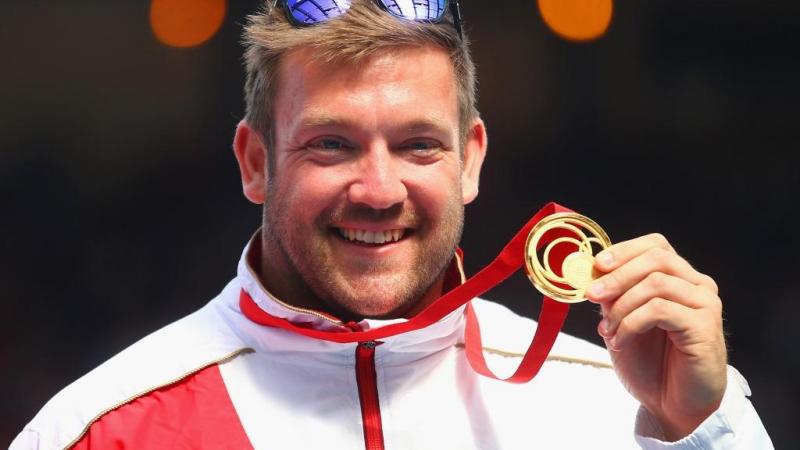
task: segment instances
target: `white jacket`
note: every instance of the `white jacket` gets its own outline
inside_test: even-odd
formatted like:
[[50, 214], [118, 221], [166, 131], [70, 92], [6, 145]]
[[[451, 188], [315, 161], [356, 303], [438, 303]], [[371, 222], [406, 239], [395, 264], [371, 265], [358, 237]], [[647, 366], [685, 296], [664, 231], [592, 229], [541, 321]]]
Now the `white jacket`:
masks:
[[[324, 330], [338, 326], [320, 315], [290, 307], [269, 295], [248, 266], [244, 251], [236, 277], [215, 299], [198, 311], [142, 339], [58, 393], [23, 430], [11, 445], [11, 450], [64, 448], [81, 441], [85, 448], [99, 448], [99, 438], [87, 443], [86, 436], [113, 414], [125, 414], [130, 405], [162, 391], [161, 405], [168, 401], [169, 387], [179, 380], [190, 383], [194, 374], [215, 366], [222, 378], [219, 388], [229, 401], [251, 446], [258, 449], [356, 449], [368, 446], [365, 429], [365, 405], [364, 371], [358, 377], [357, 344], [341, 344], [307, 338], [288, 331], [258, 325], [243, 315], [239, 307], [239, 293], [243, 289], [269, 314]], [[614, 449], [767, 449], [773, 446], [748, 398], [748, 385], [735, 369], [728, 368], [728, 386], [720, 408], [689, 436], [676, 443], [661, 442], [659, 426], [620, 383], [603, 348], [562, 333], [537, 377], [527, 384], [512, 384], [480, 376], [469, 367], [463, 347], [463, 307], [428, 328], [387, 338], [374, 349], [374, 380], [379, 437], [386, 449], [578, 449], [591, 448]], [[476, 298], [472, 303], [480, 320], [486, 356], [491, 368], [498, 374], [510, 374], [516, 368], [537, 324], [495, 303]], [[152, 447], [139, 430], [127, 446]], [[360, 327], [370, 329], [398, 321], [364, 320]], [[175, 439], [161, 448], [205, 446]], [[178, 431], [191, 429], [189, 418], [171, 425]]]

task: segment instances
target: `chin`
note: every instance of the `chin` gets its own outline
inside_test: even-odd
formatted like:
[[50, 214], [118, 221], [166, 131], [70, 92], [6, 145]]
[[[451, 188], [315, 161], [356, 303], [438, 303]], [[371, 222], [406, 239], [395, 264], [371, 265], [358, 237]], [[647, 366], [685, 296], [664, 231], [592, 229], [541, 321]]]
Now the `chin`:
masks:
[[387, 273], [356, 274], [340, 271], [329, 273], [327, 277], [318, 277], [319, 284], [311, 284], [321, 300], [331, 309], [331, 313], [343, 319], [365, 318], [380, 319], [391, 319], [407, 317], [425, 297], [438, 278], [431, 280], [409, 271], [391, 271]]
[[406, 289], [401, 288], [393, 290], [382, 289], [376, 290], [365, 288], [349, 290], [347, 294], [338, 296], [330, 299], [330, 303], [347, 315], [360, 318], [384, 319], [402, 318], [421, 299], [422, 295], [409, 295]]
[[404, 314], [413, 306], [405, 302], [399, 302], [395, 299], [384, 301], [377, 301], [373, 298], [366, 298], [362, 300], [355, 300], [352, 302], [337, 302], [337, 307], [345, 311], [347, 315], [354, 317], [374, 319], [390, 319], [404, 317]]

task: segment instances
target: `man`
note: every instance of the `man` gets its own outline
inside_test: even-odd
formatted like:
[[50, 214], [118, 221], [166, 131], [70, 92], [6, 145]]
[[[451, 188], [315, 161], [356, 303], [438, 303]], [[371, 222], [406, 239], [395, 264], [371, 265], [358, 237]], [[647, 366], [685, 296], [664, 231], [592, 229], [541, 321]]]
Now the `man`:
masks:
[[602, 306], [603, 318], [598, 327], [611, 352], [562, 334], [538, 376], [528, 384], [510, 384], [476, 374], [468, 363], [464, 348], [465, 310], [480, 318], [490, 366], [508, 372], [519, 364], [518, 349], [537, 325], [495, 304], [478, 299], [427, 326], [377, 340], [338, 344], [334, 338], [406, 323], [464, 280], [456, 247], [463, 224], [463, 206], [477, 197], [480, 171], [487, 147], [486, 129], [476, 111], [474, 70], [453, 4], [445, 15], [403, 16], [402, 3], [365, 1], [334, 5], [319, 16], [318, 3], [287, 1], [251, 18], [247, 30], [247, 115], [237, 128], [233, 145], [247, 199], [264, 206], [263, 226], [244, 250], [237, 277], [213, 301], [199, 311], [143, 339], [66, 388], [49, 402], [15, 440], [11, 448], [422, 448], [426, 449], [571, 448], [771, 448], [771, 443], [748, 399], [747, 383], [727, 364], [720, 305], [714, 280], [690, 267], [659, 234], [617, 244], [598, 256], [595, 267], [604, 274], [589, 290], [590, 300]]

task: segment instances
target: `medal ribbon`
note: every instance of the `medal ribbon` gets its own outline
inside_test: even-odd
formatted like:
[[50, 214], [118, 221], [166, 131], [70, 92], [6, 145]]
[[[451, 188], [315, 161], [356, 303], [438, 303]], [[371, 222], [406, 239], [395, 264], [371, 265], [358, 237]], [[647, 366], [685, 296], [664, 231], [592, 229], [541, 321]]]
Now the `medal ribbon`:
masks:
[[[297, 325], [283, 318], [276, 317], [261, 309], [244, 289], [240, 295], [240, 308], [249, 319], [259, 324], [284, 329], [307, 337], [340, 343], [352, 343], [378, 340], [388, 337], [424, 328], [436, 322], [465, 304], [465, 344], [466, 356], [474, 371], [491, 378], [499, 379], [488, 367], [484, 357], [478, 320], [474, 310], [468, 302], [497, 285], [519, 269], [524, 263], [525, 243], [530, 230], [544, 217], [559, 212], [572, 212], [566, 208], [555, 203], [548, 203], [532, 217], [529, 221], [512, 239], [492, 262], [462, 284], [443, 295], [414, 317], [405, 322], [392, 324], [364, 331], [349, 331], [343, 332], [318, 330]], [[514, 383], [524, 383], [531, 380], [538, 372], [550, 351], [569, 311], [569, 305], [544, 296], [543, 302], [534, 336], [515, 374], [503, 380]], [[537, 249], [565, 234], [555, 231], [545, 236], [539, 241]], [[559, 268], [567, 252], [553, 252], [550, 260]]]

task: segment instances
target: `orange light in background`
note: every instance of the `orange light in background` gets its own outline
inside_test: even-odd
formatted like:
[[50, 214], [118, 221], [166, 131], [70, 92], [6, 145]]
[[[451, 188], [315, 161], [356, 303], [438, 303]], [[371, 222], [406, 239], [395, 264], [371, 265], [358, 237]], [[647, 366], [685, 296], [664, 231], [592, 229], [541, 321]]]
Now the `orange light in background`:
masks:
[[154, 34], [159, 41], [166, 45], [183, 48], [197, 46], [207, 41], [214, 36], [221, 26], [226, 12], [227, 0], [152, 0], [150, 10], [150, 23]]
[[607, 30], [611, 22], [613, 7], [613, 0], [538, 0], [538, 7], [544, 21], [553, 32], [567, 40], [582, 42], [594, 40], [602, 36]]

